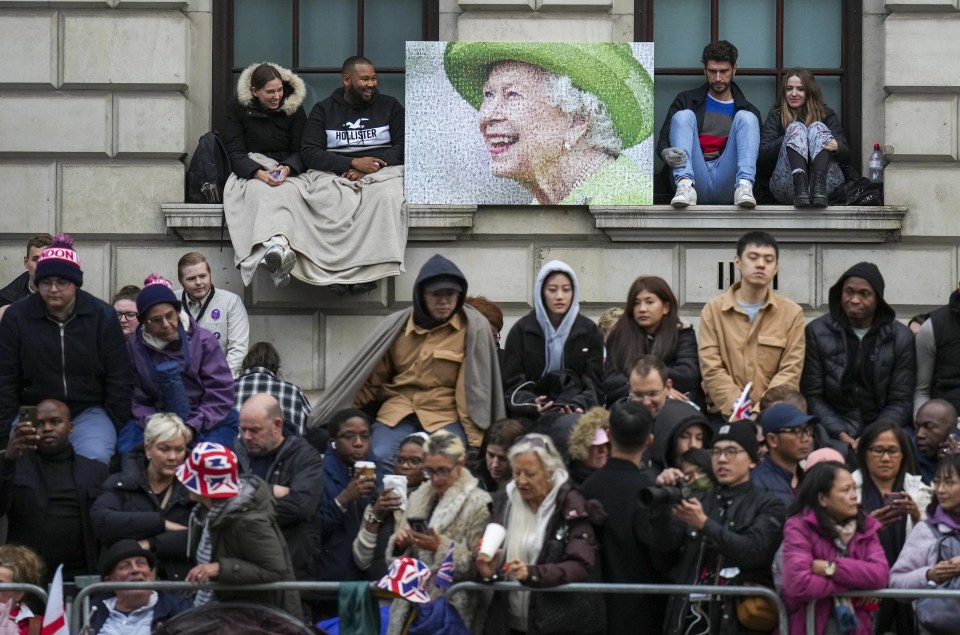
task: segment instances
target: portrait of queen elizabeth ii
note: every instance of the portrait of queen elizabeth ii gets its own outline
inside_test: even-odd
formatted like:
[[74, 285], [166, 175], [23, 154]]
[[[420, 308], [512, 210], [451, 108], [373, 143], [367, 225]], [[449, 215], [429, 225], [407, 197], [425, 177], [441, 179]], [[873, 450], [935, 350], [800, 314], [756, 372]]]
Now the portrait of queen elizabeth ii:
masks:
[[602, 43], [408, 42], [407, 79], [407, 136], [406, 194], [409, 204], [646, 205], [652, 204], [652, 132], [653, 119], [652, 44]]

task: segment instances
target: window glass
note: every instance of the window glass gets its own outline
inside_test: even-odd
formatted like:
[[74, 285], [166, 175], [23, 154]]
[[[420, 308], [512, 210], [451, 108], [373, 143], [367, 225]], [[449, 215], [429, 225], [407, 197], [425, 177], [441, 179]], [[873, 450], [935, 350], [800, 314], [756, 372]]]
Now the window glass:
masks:
[[784, 0], [784, 63], [786, 67], [799, 66], [811, 68], [839, 68], [841, 64], [842, 22], [841, 3], [836, 0]]
[[254, 63], [270, 61], [289, 68], [293, 64], [290, 26], [293, 14], [291, 0], [236, 0], [234, 12], [234, 67], [242, 68]]
[[299, 7], [300, 58], [299, 65], [303, 67], [327, 67], [340, 68], [344, 60], [357, 53], [357, 0], [300, 0]]
[[769, 68], [776, 66], [776, 2], [769, 0], [724, 0], [720, 3], [719, 18], [719, 39], [731, 42], [738, 50], [738, 67]]
[[407, 40], [417, 41], [422, 39], [422, 15], [421, 0], [365, 0], [364, 33], [364, 56], [371, 60], [376, 67], [405, 67], [405, 44]]
[[341, 76], [339, 73], [331, 74], [301, 73], [300, 75], [307, 85], [307, 95], [304, 103], [304, 107], [308, 115], [314, 104], [329, 97], [334, 90], [342, 86]]
[[704, 4], [702, 0], [657, 0], [654, 9], [655, 68], [687, 67], [699, 65], [703, 47], [710, 41], [710, 9], [703, 10]]
[[772, 76], [747, 76], [737, 75], [735, 79], [736, 84], [740, 87], [747, 99], [751, 103], [757, 108], [760, 113], [760, 123], [762, 127], [763, 122], [770, 110], [775, 105], [777, 86], [776, 79]]

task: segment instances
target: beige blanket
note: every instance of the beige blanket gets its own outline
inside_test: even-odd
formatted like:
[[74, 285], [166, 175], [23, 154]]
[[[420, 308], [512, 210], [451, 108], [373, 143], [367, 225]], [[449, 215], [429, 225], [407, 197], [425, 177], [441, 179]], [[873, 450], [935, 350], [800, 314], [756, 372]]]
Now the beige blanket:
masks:
[[[403, 272], [403, 259], [407, 233], [407, 209], [403, 194], [403, 166], [391, 166], [356, 181], [314, 170], [285, 180], [280, 186], [272, 187], [256, 179], [242, 179], [232, 174], [226, 183], [224, 195], [224, 209], [235, 253], [235, 262], [240, 270], [244, 285], [250, 285], [265, 249], [262, 243], [279, 233], [285, 237], [298, 257], [291, 275], [304, 282], [316, 285], [344, 284], [368, 282]], [[271, 171], [278, 164], [263, 155], [252, 152], [249, 156]]]

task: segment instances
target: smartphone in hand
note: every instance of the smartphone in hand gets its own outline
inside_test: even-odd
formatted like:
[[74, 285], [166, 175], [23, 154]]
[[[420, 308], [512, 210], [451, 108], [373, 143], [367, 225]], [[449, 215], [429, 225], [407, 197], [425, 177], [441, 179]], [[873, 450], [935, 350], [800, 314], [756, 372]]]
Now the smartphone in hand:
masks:
[[429, 528], [427, 523], [427, 519], [423, 518], [408, 518], [407, 521], [413, 531], [417, 533], [426, 535], [430, 534]]
[[19, 421], [23, 422], [27, 421], [35, 424], [37, 417], [37, 406], [20, 406], [18, 411]]

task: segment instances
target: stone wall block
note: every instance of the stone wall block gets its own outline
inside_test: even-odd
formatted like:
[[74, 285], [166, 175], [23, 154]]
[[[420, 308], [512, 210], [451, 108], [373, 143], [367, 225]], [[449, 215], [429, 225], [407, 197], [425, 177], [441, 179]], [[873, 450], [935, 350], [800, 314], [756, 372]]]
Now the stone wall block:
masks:
[[[956, 276], [932, 275], [932, 272], [956, 271], [956, 247], [952, 245], [928, 245], [923, 247], [906, 245], [887, 245], [881, 257], [875, 250], [867, 249], [823, 247], [822, 252], [820, 291], [824, 306], [828, 303], [828, 291], [848, 268], [859, 262], [866, 261], [874, 262], [880, 270], [885, 282], [884, 298], [888, 304], [898, 306], [934, 306], [946, 304], [952, 291], [956, 288]], [[923, 277], [923, 284], [918, 284], [918, 274]], [[911, 316], [900, 314], [898, 318], [907, 319]], [[918, 263], [922, 263], [922, 272], [918, 268]], [[921, 273], [930, 271], [931, 275]]]
[[89, 86], [181, 90], [186, 87], [189, 40], [189, 21], [180, 11], [103, 11], [62, 12], [63, 86]]
[[892, 92], [910, 92], [955, 93], [960, 87], [960, 66], [943, 61], [960, 58], [960, 14], [893, 14], [884, 21], [884, 86]]
[[186, 152], [186, 111], [187, 101], [182, 94], [174, 92], [156, 94], [138, 93], [117, 93], [115, 122], [116, 153], [117, 157], [136, 156], [161, 157], [166, 156], [177, 158]]
[[225, 289], [244, 297], [244, 290], [238, 273], [233, 265], [233, 250], [227, 244], [221, 254], [218, 246], [185, 243], [177, 245], [163, 244], [140, 244], [126, 242], [117, 244], [115, 250], [115, 287], [119, 288], [126, 285], [143, 286], [144, 279], [151, 273], [162, 275], [172, 282], [175, 289], [179, 288], [177, 272], [177, 263], [184, 254], [193, 251], [198, 251], [206, 257], [211, 270], [211, 277], [215, 287]]
[[459, 0], [459, 7], [463, 10], [485, 10], [489, 11], [502, 10], [534, 10], [537, 8], [538, 0]]
[[630, 284], [640, 275], [652, 275], [664, 278], [677, 293], [679, 289], [678, 249], [668, 244], [652, 246], [634, 244], [630, 245], [579, 247], [551, 247], [541, 249], [540, 265], [555, 259], [565, 262], [573, 268], [579, 280], [581, 302], [623, 307]]
[[298, 385], [305, 390], [312, 390], [324, 385], [324, 365], [323, 316], [317, 312], [298, 314], [253, 314], [249, 315], [250, 325], [250, 345], [260, 341], [269, 342], [276, 348], [280, 356], [282, 366], [281, 371], [284, 379]]
[[482, 295], [497, 303], [521, 303], [529, 305], [535, 276], [533, 249], [527, 244], [491, 246], [475, 244], [468, 246], [426, 246], [420, 245], [412, 246], [408, 244], [405, 254], [405, 273], [396, 279], [395, 301], [408, 305], [412, 300], [414, 283], [423, 264], [435, 254], [439, 253], [457, 265], [467, 279], [469, 295]]
[[0, 83], [12, 87], [38, 86], [57, 87], [57, 55], [58, 39], [57, 35], [58, 21], [56, 13], [52, 11], [36, 11], [8, 12], [0, 9], [0, 58], [5, 62], [0, 68]]
[[191, 3], [186, 0], [114, 0], [115, 8], [120, 9], [183, 9], [188, 7]]
[[0, 156], [23, 153], [37, 154], [41, 153], [76, 154], [106, 157], [111, 153], [112, 113], [112, 99], [109, 93], [97, 91], [78, 93], [10, 91], [0, 94], [0, 151]]
[[21, 233], [30, 235], [43, 232], [54, 233], [56, 226], [57, 183], [55, 162], [51, 160], [5, 160], [0, 163], [0, 195], [5, 213], [0, 214], [0, 234], [8, 234]]
[[335, 380], [346, 364], [357, 351], [366, 338], [377, 328], [384, 316], [356, 315], [333, 315], [327, 314], [324, 320], [323, 338], [324, 348], [322, 357], [324, 368], [325, 385]]
[[61, 225], [65, 231], [80, 233], [126, 234], [166, 234], [165, 222], [160, 210], [160, 202], [182, 199], [185, 168], [180, 161], [171, 160], [150, 162], [100, 163], [64, 162], [61, 169], [61, 182], [62, 200]]
[[112, 8], [113, 4], [116, 0], [52, 0], [48, 1], [40, 0], [0, 0], [0, 8], [25, 9], [36, 8], [51, 9], [107, 9]]
[[938, 241], [955, 240], [958, 234], [957, 203], [960, 198], [960, 166], [947, 164], [923, 165], [893, 162], [886, 167], [884, 178], [884, 201], [895, 201], [899, 205], [904, 205], [910, 210], [904, 220], [903, 236], [912, 239], [926, 238]]
[[[683, 272], [684, 286], [683, 293], [677, 297], [679, 302], [688, 309], [704, 304], [714, 297], [725, 292], [731, 283], [739, 280], [739, 273], [734, 269], [733, 276], [730, 275], [731, 264], [736, 254], [735, 244], [718, 247], [683, 247], [681, 253], [681, 268]], [[781, 244], [778, 266], [777, 291], [802, 306], [812, 306], [815, 302], [815, 250], [814, 246], [794, 245], [787, 247]]]
[[323, 310], [331, 309], [336, 310], [348, 309], [358, 311], [375, 310], [389, 306], [391, 278], [377, 280], [377, 289], [358, 295], [341, 295], [329, 286], [318, 286], [307, 284], [293, 278], [288, 286], [279, 288], [274, 285], [268, 271], [261, 267], [255, 275], [251, 284], [251, 294], [253, 306], [270, 308], [275, 307], [297, 307], [308, 306]]
[[958, 0], [887, 0], [884, 4], [888, 10], [896, 12], [952, 12], [958, 10]]
[[581, 10], [592, 11], [606, 11], [612, 8], [613, 0], [540, 0], [540, 9], [546, 11], [577, 11]]
[[885, 125], [884, 143], [892, 150], [891, 157], [892, 161], [946, 161], [958, 159], [957, 142], [958, 108], [956, 95], [892, 95], [885, 102]]

